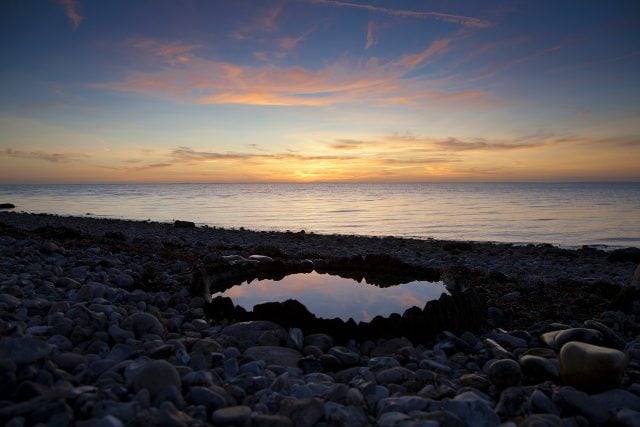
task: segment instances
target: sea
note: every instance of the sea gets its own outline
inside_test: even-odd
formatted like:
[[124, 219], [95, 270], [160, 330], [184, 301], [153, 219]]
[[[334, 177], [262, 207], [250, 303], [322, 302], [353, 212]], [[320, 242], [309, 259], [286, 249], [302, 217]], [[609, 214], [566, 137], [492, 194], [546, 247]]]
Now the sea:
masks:
[[422, 239], [506, 242], [517, 244], [547, 243], [564, 247], [579, 247], [587, 245], [605, 248], [640, 247], [640, 183], [320, 183], [298, 184], [285, 183], [215, 184], [118, 184], [0, 185], [0, 203], [14, 203], [17, 211], [65, 215], [169, 222], [180, 219], [214, 227], [237, 228], [271, 231], [300, 231], [329, 234], [408, 237]]

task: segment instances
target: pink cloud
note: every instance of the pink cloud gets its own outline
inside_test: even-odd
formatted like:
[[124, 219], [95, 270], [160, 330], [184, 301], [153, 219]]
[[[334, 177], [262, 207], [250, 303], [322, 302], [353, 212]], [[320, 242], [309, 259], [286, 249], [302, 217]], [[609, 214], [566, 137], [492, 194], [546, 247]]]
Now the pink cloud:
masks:
[[366, 43], [364, 48], [367, 50], [374, 45], [377, 44], [377, 38], [376, 38], [374, 33], [375, 29], [375, 25], [373, 21], [369, 21], [367, 30]]
[[[148, 71], [131, 73], [124, 81], [94, 84], [90, 87], [143, 93], [155, 96], [172, 98], [182, 102], [208, 104], [235, 104], [277, 106], [323, 106], [339, 104], [368, 102], [381, 105], [398, 104], [418, 106], [430, 100], [432, 105], [488, 99], [487, 94], [481, 91], [451, 92], [438, 88], [440, 82], [417, 78], [404, 77], [408, 72], [446, 50], [451, 39], [436, 40], [419, 53], [405, 55], [384, 63], [374, 58], [366, 62], [352, 61], [346, 58], [316, 70], [299, 67], [280, 67], [268, 64], [248, 65], [238, 65], [200, 57], [192, 52], [199, 46], [180, 43], [163, 43], [152, 40], [144, 39], [133, 42], [131, 46], [145, 51], [169, 64], [152, 73]], [[270, 56], [266, 53], [253, 53], [257, 58], [266, 61]]]
[[65, 10], [68, 19], [69, 19], [74, 30], [77, 28], [84, 19], [84, 17], [78, 13], [78, 0], [57, 0], [57, 3], [61, 5]]
[[239, 29], [232, 34], [233, 37], [239, 40], [244, 40], [250, 38], [250, 34], [256, 32], [275, 32], [278, 28], [277, 21], [286, 3], [286, 0], [279, 0], [274, 6], [265, 10], [253, 19], [251, 23]]
[[423, 51], [419, 53], [415, 54], [409, 54], [402, 57], [400, 59], [397, 63], [407, 68], [412, 69], [416, 67], [431, 57], [435, 55], [444, 51], [448, 46], [451, 40], [447, 39], [441, 39], [434, 42]]

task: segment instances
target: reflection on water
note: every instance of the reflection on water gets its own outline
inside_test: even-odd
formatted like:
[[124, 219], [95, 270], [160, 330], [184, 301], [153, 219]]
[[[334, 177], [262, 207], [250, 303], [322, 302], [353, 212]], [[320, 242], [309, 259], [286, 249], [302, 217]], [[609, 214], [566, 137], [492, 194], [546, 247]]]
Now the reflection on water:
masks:
[[356, 322], [363, 321], [367, 322], [379, 315], [386, 317], [393, 313], [401, 314], [407, 309], [413, 306], [423, 308], [427, 301], [437, 299], [444, 293], [449, 293], [442, 282], [415, 281], [391, 287], [383, 288], [330, 274], [320, 274], [315, 271], [311, 273], [292, 274], [279, 281], [269, 280], [257, 280], [250, 283], [244, 282], [221, 293], [215, 293], [212, 297], [221, 296], [230, 297], [235, 305], [239, 305], [250, 311], [257, 304], [268, 302], [283, 302], [289, 299], [295, 299], [305, 305], [307, 309], [318, 317], [327, 319], [340, 318], [345, 321], [352, 317]]

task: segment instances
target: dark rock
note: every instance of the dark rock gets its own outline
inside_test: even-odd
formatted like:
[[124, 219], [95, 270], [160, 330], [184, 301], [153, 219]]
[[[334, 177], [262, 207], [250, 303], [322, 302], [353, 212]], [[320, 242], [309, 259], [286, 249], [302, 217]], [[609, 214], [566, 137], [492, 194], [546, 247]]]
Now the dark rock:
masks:
[[344, 366], [353, 366], [359, 363], [360, 359], [360, 355], [355, 351], [346, 347], [339, 346], [335, 346], [330, 349], [329, 350], [328, 354], [337, 358], [340, 363]]
[[363, 410], [359, 407], [347, 406], [333, 402], [326, 402], [324, 406], [325, 410], [324, 418], [331, 426], [358, 427], [364, 427], [370, 425], [369, 421]]
[[154, 334], [159, 336], [163, 336], [164, 329], [159, 320], [154, 316], [148, 313], [138, 312], [133, 314], [123, 321], [122, 328], [132, 331], [137, 339], [146, 334]]
[[376, 374], [376, 381], [381, 384], [385, 385], [392, 384], [401, 384], [407, 381], [415, 379], [415, 375], [413, 371], [410, 370], [403, 367], [395, 367], [391, 368], [385, 369]]
[[607, 408], [604, 407], [595, 400], [585, 393], [577, 390], [571, 387], [562, 387], [554, 396], [554, 402], [562, 411], [563, 415], [580, 415], [585, 417], [590, 423], [598, 425], [603, 424], [610, 418]]
[[608, 261], [615, 263], [622, 262], [627, 262], [640, 263], [640, 248], [634, 248], [630, 247], [628, 248], [624, 248], [611, 251], [607, 257]]
[[526, 377], [535, 383], [539, 383], [548, 380], [557, 380], [559, 376], [559, 363], [557, 359], [547, 359], [542, 357], [531, 355], [525, 355], [520, 358], [519, 362], [523, 372]]
[[533, 414], [524, 419], [519, 425], [519, 427], [555, 427], [563, 425], [559, 416], [552, 414]]
[[287, 339], [288, 335], [285, 329], [281, 326], [270, 321], [258, 320], [254, 321], [250, 321], [233, 324], [224, 328], [221, 333], [235, 338], [239, 341], [254, 344], [254, 345], [258, 343], [261, 335], [265, 332], [269, 331], [280, 340], [284, 341]]
[[310, 427], [316, 424], [324, 415], [324, 406], [321, 399], [314, 398], [309, 399], [303, 399], [292, 401], [283, 401], [280, 411], [281, 414], [289, 418], [295, 426], [306, 427]]
[[513, 360], [509, 359], [503, 359], [493, 362], [488, 368], [487, 373], [489, 380], [499, 388], [501, 389], [517, 385], [520, 383], [522, 375], [521, 369], [519, 364]]
[[0, 209], [11, 209], [15, 208], [15, 205], [11, 203], [1, 203], [0, 205]]
[[187, 427], [192, 423], [193, 419], [183, 412], [179, 411], [171, 402], [163, 401], [159, 407], [159, 414], [160, 422], [163, 427]]
[[268, 365], [279, 365], [291, 367], [298, 367], [298, 363], [301, 358], [301, 354], [297, 351], [293, 349], [285, 347], [269, 346], [255, 346], [247, 349], [244, 353], [245, 358], [256, 360], [263, 360]]
[[153, 399], [164, 387], [173, 386], [180, 390], [181, 388], [181, 378], [173, 365], [163, 360], [155, 360], [146, 363], [134, 373], [133, 384], [134, 391], [138, 392], [142, 389], [148, 389]]
[[195, 228], [195, 223], [190, 221], [176, 220], [174, 223], [174, 228]]
[[528, 402], [529, 408], [532, 413], [545, 413], [557, 415], [559, 416], [560, 414], [557, 407], [553, 402], [546, 394], [541, 391], [536, 389], [531, 394]]
[[204, 405], [210, 412], [227, 406], [227, 402], [224, 396], [211, 390], [210, 388], [196, 386], [191, 388], [187, 396], [188, 401], [196, 405]]
[[313, 334], [307, 335], [304, 340], [305, 345], [311, 345], [316, 347], [320, 349], [324, 352], [328, 351], [333, 345], [333, 339], [330, 335], [319, 333], [315, 333], [317, 334]]
[[290, 419], [284, 416], [280, 415], [257, 414], [252, 417], [252, 425], [255, 427], [293, 427], [293, 424]]
[[0, 340], [0, 359], [8, 359], [17, 364], [26, 364], [33, 363], [48, 356], [51, 351], [51, 346], [45, 342], [37, 339], [26, 337], [17, 338], [11, 337], [5, 337]]
[[495, 409], [496, 414], [503, 419], [508, 418], [513, 418], [528, 415], [529, 411], [528, 399], [529, 395], [523, 387], [509, 387], [502, 391], [499, 401]]

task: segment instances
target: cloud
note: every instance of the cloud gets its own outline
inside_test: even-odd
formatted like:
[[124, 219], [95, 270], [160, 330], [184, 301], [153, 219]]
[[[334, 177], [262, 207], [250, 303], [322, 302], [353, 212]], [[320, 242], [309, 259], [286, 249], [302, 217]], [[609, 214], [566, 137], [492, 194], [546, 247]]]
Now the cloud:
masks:
[[369, 4], [348, 2], [333, 0], [310, 0], [312, 3], [321, 4], [337, 7], [351, 8], [364, 10], [375, 13], [404, 18], [415, 18], [420, 19], [431, 18], [447, 22], [454, 23], [467, 27], [478, 28], [486, 28], [492, 24], [488, 21], [477, 18], [458, 15], [435, 12], [426, 12], [402, 9], [395, 9], [382, 7]]
[[245, 40], [250, 38], [250, 34], [256, 32], [261, 33], [277, 31], [278, 27], [277, 21], [286, 3], [286, 0], [279, 0], [271, 7], [263, 11], [257, 16], [254, 19], [251, 23], [237, 30], [230, 35], [237, 40]]
[[78, 29], [77, 28], [84, 19], [84, 17], [78, 13], [78, 0], [57, 0], [57, 3], [64, 8], [66, 14], [68, 19], [69, 19], [74, 30]]
[[39, 150], [28, 151], [18, 150], [7, 148], [0, 152], [3, 155], [9, 157], [30, 159], [39, 160], [55, 163], [66, 163], [80, 160], [91, 156], [81, 153], [65, 153], [47, 152]]
[[377, 44], [377, 39], [374, 32], [375, 32], [376, 28], [375, 24], [373, 21], [369, 21], [367, 31], [366, 39], [366, 43], [364, 49], [367, 50], [371, 47]]
[[444, 51], [448, 46], [451, 40], [449, 39], [439, 39], [434, 42], [430, 45], [423, 51], [419, 53], [415, 54], [410, 54], [402, 56], [396, 63], [410, 70], [413, 69], [431, 57], [435, 55]]
[[142, 50], [162, 59], [171, 65], [188, 63], [193, 58], [191, 51], [200, 47], [198, 44], [187, 44], [180, 42], [162, 42], [152, 39], [133, 39], [130, 44], [135, 48]]
[[[171, 65], [156, 71], [143, 71], [131, 73], [124, 81], [92, 84], [88, 87], [143, 93], [156, 96], [173, 98], [181, 102], [207, 104], [234, 104], [276, 106], [303, 106], [314, 107], [359, 102], [369, 102], [381, 105], [402, 104], [417, 106], [426, 102], [434, 108], [439, 103], [445, 104], [460, 101], [463, 108], [472, 97], [473, 102], [490, 99], [483, 91], [450, 92], [435, 88], [442, 85], [423, 78], [408, 78], [404, 75], [447, 49], [451, 39], [440, 39], [433, 42], [421, 52], [382, 62], [377, 59], [371, 59], [365, 62], [350, 60], [344, 57], [317, 70], [311, 70], [296, 66], [280, 67], [271, 64], [241, 65], [218, 61], [197, 56], [192, 52], [199, 46], [180, 43], [163, 43], [145, 39], [133, 41], [132, 46], [158, 56]], [[254, 53], [261, 60], [269, 59], [267, 53]], [[291, 47], [296, 43], [290, 42], [285, 47]], [[179, 60], [188, 54], [188, 60]]]
[[443, 140], [434, 141], [435, 146], [441, 150], [450, 151], [463, 151], [482, 150], [499, 151], [525, 149], [534, 148], [552, 145], [557, 143], [557, 141], [543, 139], [539, 140], [526, 142], [510, 141], [492, 141], [480, 138], [466, 141], [455, 138], [448, 138]]

